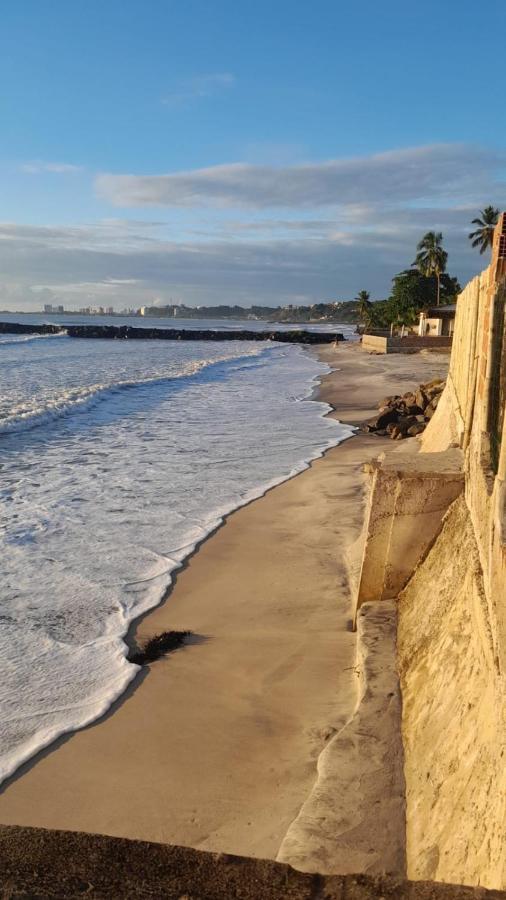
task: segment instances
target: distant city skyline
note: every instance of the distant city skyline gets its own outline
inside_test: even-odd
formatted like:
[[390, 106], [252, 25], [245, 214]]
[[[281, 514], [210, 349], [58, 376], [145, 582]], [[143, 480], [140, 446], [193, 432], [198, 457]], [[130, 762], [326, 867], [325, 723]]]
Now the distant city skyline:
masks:
[[506, 7], [498, 0], [479, 10], [469, 0], [412, 4], [396, 0], [347, 6], [326, 0], [248, 4], [226, 0], [169, 3], [158, 0], [88, 0], [87, 4], [6, 2], [0, 37], [0, 71], [6, 90], [2, 104], [0, 260], [0, 309], [42, 310], [45, 306], [124, 308], [168, 304], [174, 296], [188, 306], [227, 304], [276, 306], [353, 298], [363, 288], [376, 300], [387, 295], [393, 275], [412, 263], [420, 236], [429, 229], [443, 230], [451, 273], [464, 283], [488, 263], [469, 245], [470, 222], [487, 203], [506, 208], [506, 125], [497, 102], [497, 87], [504, 82], [502, 67]]

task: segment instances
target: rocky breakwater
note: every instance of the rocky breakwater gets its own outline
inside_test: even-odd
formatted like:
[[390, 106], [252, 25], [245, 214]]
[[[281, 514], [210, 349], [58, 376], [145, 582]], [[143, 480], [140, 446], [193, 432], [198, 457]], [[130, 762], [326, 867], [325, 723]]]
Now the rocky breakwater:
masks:
[[66, 331], [66, 328], [60, 325], [46, 323], [42, 324], [13, 323], [9, 322], [0, 322], [0, 334], [58, 334]]
[[408, 392], [403, 395], [396, 395], [385, 397], [379, 404], [379, 414], [365, 424], [364, 429], [382, 436], [389, 436], [396, 441], [421, 434], [434, 414], [445, 386], [445, 380], [435, 380], [425, 384], [421, 384], [415, 392]]
[[302, 330], [280, 331], [227, 330], [158, 328], [123, 326], [96, 325], [84, 325], [68, 326], [66, 330], [70, 337], [84, 338], [121, 339], [155, 339], [197, 341], [228, 341], [232, 340], [247, 341], [273, 341], [304, 344], [327, 344], [345, 340], [342, 333], [311, 332]]

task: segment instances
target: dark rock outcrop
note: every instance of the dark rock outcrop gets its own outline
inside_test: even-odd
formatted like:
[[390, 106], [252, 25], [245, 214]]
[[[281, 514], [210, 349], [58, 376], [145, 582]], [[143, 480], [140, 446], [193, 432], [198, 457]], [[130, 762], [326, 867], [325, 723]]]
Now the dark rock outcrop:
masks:
[[255, 331], [244, 329], [233, 331], [229, 330], [156, 328], [126, 326], [92, 325], [67, 326], [67, 332], [70, 337], [130, 340], [135, 339], [150, 340], [154, 339], [194, 341], [229, 341], [234, 340], [263, 341], [267, 340], [292, 343], [309, 344], [326, 344], [345, 340], [342, 334], [298, 330], [286, 331]]
[[366, 431], [376, 433], [381, 436], [389, 435], [392, 439], [397, 440], [418, 435], [423, 431], [435, 412], [446, 382], [440, 380], [435, 380], [429, 383], [421, 385], [415, 392], [407, 392], [403, 395], [395, 395], [383, 398], [379, 405], [379, 414], [364, 425]]
[[430, 882], [412, 882], [392, 876], [342, 875], [324, 876], [299, 872], [286, 865], [272, 861], [205, 852], [188, 848], [98, 835], [33, 828], [0, 826], [0, 888], [3, 897], [15, 900], [75, 900], [84, 897], [93, 900], [118, 900], [123, 897], [141, 900], [268, 900], [506, 900], [506, 892]]
[[38, 325], [23, 323], [0, 322], [0, 334], [56, 334], [64, 332], [66, 330], [63, 326], [54, 324], [38, 324]]
[[0, 322], [0, 334], [55, 334], [65, 332], [72, 338], [105, 339], [179, 340], [190, 341], [229, 341], [233, 340], [246, 341], [272, 341], [314, 345], [345, 341], [343, 333], [327, 332], [315, 332], [302, 330], [278, 331], [227, 330], [158, 328], [138, 327], [124, 325], [118, 326], [97, 324], [83, 325], [28, 324], [22, 323]]

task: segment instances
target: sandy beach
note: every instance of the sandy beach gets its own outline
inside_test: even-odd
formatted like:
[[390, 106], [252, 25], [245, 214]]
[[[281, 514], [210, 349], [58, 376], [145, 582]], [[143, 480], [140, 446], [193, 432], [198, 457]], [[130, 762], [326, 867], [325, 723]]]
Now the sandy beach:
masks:
[[[350, 628], [350, 581], [363, 520], [363, 462], [377, 455], [390, 441], [360, 433], [332, 450], [302, 473], [236, 513], [202, 545], [179, 575], [168, 599], [139, 623], [138, 640], [168, 629], [189, 629], [197, 636], [191, 644], [146, 668], [125, 697], [99, 722], [58, 742], [22, 768], [0, 794], [0, 822], [93, 832], [272, 858], [315, 781], [317, 759], [326, 742], [349, 718], [355, 702], [354, 635]], [[373, 414], [378, 399], [388, 393], [400, 393], [447, 371], [447, 355], [369, 356], [354, 344], [317, 351], [335, 370], [323, 379], [318, 397], [334, 406], [333, 416], [356, 425]]]

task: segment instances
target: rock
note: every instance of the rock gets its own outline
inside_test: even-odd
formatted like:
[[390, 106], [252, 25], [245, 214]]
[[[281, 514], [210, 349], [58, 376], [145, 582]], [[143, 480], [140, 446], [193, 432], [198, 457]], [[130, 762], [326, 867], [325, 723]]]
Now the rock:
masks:
[[427, 406], [425, 410], [425, 415], [426, 419], [430, 420], [434, 414], [436, 410], [438, 403], [438, 399], [434, 398]]
[[398, 423], [399, 427], [408, 428], [413, 425], [417, 424], [417, 420], [416, 416], [407, 416], [398, 418]]
[[417, 406], [423, 411], [424, 411], [429, 402], [429, 399], [421, 386], [416, 392], [415, 397], [415, 401]]
[[439, 388], [443, 389], [445, 385], [445, 380], [437, 378], [429, 382], [421, 385], [420, 386], [423, 390], [428, 391], [434, 388]]
[[387, 408], [377, 416], [370, 424], [374, 424], [375, 428], [370, 430], [381, 430], [387, 427], [390, 423], [395, 422], [398, 418], [398, 413], [397, 409], [393, 408]]
[[395, 404], [395, 402], [401, 399], [400, 395], [392, 395], [383, 398], [378, 405], [380, 409], [383, 409], [391, 406]]
[[422, 414], [423, 410], [420, 406], [415, 403], [414, 404], [408, 405], [406, 409], [407, 409], [407, 414], [416, 416]]
[[383, 398], [379, 404], [380, 410], [378, 416], [372, 419], [364, 426], [366, 431], [386, 435], [397, 440], [407, 436], [414, 436], [422, 432], [434, 413], [446, 383], [438, 378], [433, 381], [419, 386], [416, 391], [407, 391], [403, 396], [397, 395], [391, 395]]
[[417, 423], [409, 427], [407, 434], [410, 436], [416, 436], [424, 431], [426, 427], [426, 424], [417, 422]]
[[395, 439], [398, 440], [403, 438], [407, 435], [408, 429], [410, 426], [404, 422], [404, 423], [398, 422], [400, 423], [395, 424], [390, 434], [391, 439]]

